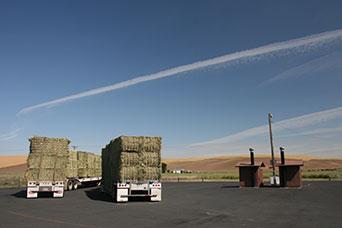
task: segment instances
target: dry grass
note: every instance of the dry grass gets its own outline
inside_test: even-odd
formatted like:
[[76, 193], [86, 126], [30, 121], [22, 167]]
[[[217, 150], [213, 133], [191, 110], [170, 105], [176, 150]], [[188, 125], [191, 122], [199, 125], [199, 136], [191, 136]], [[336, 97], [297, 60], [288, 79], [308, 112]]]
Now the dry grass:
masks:
[[18, 155], [14, 156], [0, 156], [0, 168], [8, 167], [13, 166], [24, 164], [27, 162], [27, 155]]
[[13, 166], [9, 167], [0, 168], [0, 188], [16, 188], [25, 186], [26, 182], [24, 178], [24, 174], [27, 167], [25, 162], [24, 164], [18, 165]]
[[[172, 159], [163, 159], [168, 165], [168, 169], [180, 169], [182, 168], [195, 171], [193, 173], [187, 174], [175, 174], [167, 173], [162, 175], [162, 181], [204, 181], [221, 180], [226, 181], [238, 179], [238, 171], [234, 164], [243, 161], [249, 161], [248, 156], [222, 156], [218, 157], [201, 157]], [[287, 156], [287, 160], [304, 160], [303, 178], [308, 179], [323, 179], [342, 180], [342, 158], [324, 158], [304, 156]], [[26, 167], [26, 160], [27, 156], [0, 156], [0, 176], [0, 187], [18, 187], [19, 183], [23, 184], [23, 178]], [[269, 164], [269, 156], [266, 155], [256, 157], [256, 161], [263, 161], [267, 164]], [[267, 166], [264, 170], [264, 175], [266, 179], [270, 174], [270, 170]]]
[[[206, 157], [188, 158], [168, 159], [164, 159], [163, 162], [167, 163], [168, 167], [167, 168], [171, 170], [174, 169], [184, 169], [196, 171], [207, 172], [211, 172], [232, 170], [236, 170], [235, 165], [239, 162], [249, 162], [249, 157], [245, 156], [222, 156], [218, 157]], [[308, 156], [303, 156], [300, 155], [296, 156], [287, 156], [286, 159], [288, 161], [293, 161], [304, 160], [304, 170], [313, 169], [342, 169], [342, 158], [323, 158]], [[255, 158], [256, 162], [264, 162], [267, 167], [270, 162], [270, 155], [260, 155]], [[280, 160], [277, 156], [276, 160]]]

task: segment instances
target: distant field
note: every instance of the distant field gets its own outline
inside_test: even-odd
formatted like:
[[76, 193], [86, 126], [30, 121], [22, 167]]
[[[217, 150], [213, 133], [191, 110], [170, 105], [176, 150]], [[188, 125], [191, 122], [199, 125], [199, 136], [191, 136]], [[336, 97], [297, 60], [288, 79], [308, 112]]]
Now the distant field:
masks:
[[24, 174], [26, 169], [26, 162], [27, 156], [25, 155], [21, 155], [17, 156], [0, 156], [0, 188], [12, 188], [24, 186], [25, 182], [24, 178]]
[[[220, 181], [225, 181], [236, 180], [239, 178], [238, 173], [238, 169], [235, 167], [236, 163], [243, 161], [249, 162], [249, 157], [220, 156], [222, 157], [200, 157], [176, 159], [166, 159], [162, 160], [168, 164], [168, 169], [181, 169], [192, 170], [192, 173], [182, 174], [178, 174], [166, 173], [162, 175], [162, 181], [211, 181], [215, 180]], [[290, 161], [304, 159], [304, 166], [302, 174], [303, 178], [313, 180], [317, 179], [334, 180], [342, 180], [342, 159], [339, 158], [335, 159], [331, 158], [327, 159], [314, 157], [300, 156], [292, 156], [286, 159]], [[0, 188], [7, 188], [25, 186], [24, 174], [26, 169], [26, 160], [27, 156], [0, 156]], [[256, 158], [256, 161], [263, 161], [267, 166], [269, 163], [269, 157], [263, 156]], [[264, 167], [264, 177], [268, 178], [271, 173], [270, 167]]]
[[[222, 156], [218, 157], [205, 157], [173, 159], [165, 159], [164, 162], [166, 162], [169, 170], [180, 169], [190, 170], [194, 173], [184, 174], [177, 174], [167, 173], [162, 176], [164, 180], [174, 181], [209, 180], [235, 180], [239, 178], [238, 173], [238, 169], [234, 166], [239, 162], [249, 162], [249, 157], [239, 156]], [[342, 158], [322, 158], [306, 156], [290, 156], [285, 159], [288, 161], [304, 160], [304, 166], [302, 174], [303, 178], [308, 179], [321, 179], [342, 180]], [[267, 178], [272, 174], [269, 165], [269, 156], [262, 155], [264, 156], [256, 157], [256, 162], [264, 162], [266, 166], [264, 169], [264, 177]], [[279, 161], [279, 158], [275, 159]]]
[[0, 156], [0, 168], [8, 167], [13, 166], [20, 165], [26, 163], [27, 157], [26, 155], [19, 155], [17, 156]]
[[[233, 170], [229, 171], [200, 171], [192, 173], [176, 174], [170, 173], [166, 173], [161, 176], [164, 181], [177, 181], [181, 182], [188, 181], [222, 181], [239, 180], [239, 175], [238, 170]], [[303, 179], [312, 180], [342, 180], [342, 169], [312, 170], [305, 170], [305, 168], [302, 172]], [[271, 175], [271, 170], [264, 170], [264, 177], [266, 181]]]
[[24, 174], [26, 169], [26, 163], [22, 164], [3, 168], [0, 168], [0, 188], [15, 188], [25, 186]]
[[[238, 162], [249, 162], [249, 158], [242, 156], [222, 156], [218, 157], [208, 157], [173, 159], [163, 159], [168, 165], [168, 169], [183, 169], [197, 171], [202, 171], [206, 172], [211, 171], [217, 172], [218, 171], [237, 170], [235, 166]], [[288, 161], [304, 160], [304, 170], [310, 170], [314, 169], [318, 170], [323, 169], [342, 169], [342, 158], [324, 158], [304, 156], [289, 156], [285, 159]], [[264, 155], [254, 159], [258, 162], [264, 162], [267, 167], [270, 162], [270, 157]], [[275, 159], [279, 161], [281, 159], [277, 158]]]

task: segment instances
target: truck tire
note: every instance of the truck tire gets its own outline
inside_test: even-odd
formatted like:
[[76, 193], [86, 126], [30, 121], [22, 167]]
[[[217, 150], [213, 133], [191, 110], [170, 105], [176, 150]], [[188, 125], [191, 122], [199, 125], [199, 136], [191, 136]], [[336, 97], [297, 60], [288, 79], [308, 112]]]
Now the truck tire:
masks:
[[67, 189], [68, 191], [72, 191], [73, 189], [73, 183], [70, 179], [67, 183]]
[[78, 182], [77, 184], [76, 180], [73, 184], [73, 189], [76, 190], [77, 190], [78, 186]]

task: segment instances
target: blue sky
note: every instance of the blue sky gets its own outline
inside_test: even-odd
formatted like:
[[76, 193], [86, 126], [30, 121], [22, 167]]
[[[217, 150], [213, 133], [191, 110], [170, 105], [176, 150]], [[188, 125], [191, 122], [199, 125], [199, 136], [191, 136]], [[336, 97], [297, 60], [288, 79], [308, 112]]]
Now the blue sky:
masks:
[[[250, 145], [262, 154], [269, 151], [267, 133], [257, 130], [255, 134], [245, 136], [246, 131], [267, 124], [267, 112], [273, 112], [274, 122], [285, 121], [275, 129], [275, 143], [286, 147], [292, 153], [328, 156], [342, 156], [342, 146], [340, 140], [342, 133], [342, 95], [340, 87], [342, 80], [342, 41], [341, 37], [342, 21], [342, 3], [338, 1], [288, 1], [284, 2], [220, 1], [146, 1], [0, 1], [0, 119], [0, 154], [22, 154], [28, 151], [28, 138], [34, 135], [57, 137], [68, 137], [79, 149], [97, 152], [113, 138], [119, 135], [158, 135], [163, 137], [164, 156], [169, 157], [245, 153]], [[201, 68], [99, 94], [40, 108], [18, 115], [23, 109], [61, 98], [184, 65], [280, 42], [331, 32], [334, 38], [317, 44], [249, 58], [242, 57], [235, 61]], [[304, 115], [304, 120], [290, 120]], [[305, 115], [316, 113], [313, 117]]]

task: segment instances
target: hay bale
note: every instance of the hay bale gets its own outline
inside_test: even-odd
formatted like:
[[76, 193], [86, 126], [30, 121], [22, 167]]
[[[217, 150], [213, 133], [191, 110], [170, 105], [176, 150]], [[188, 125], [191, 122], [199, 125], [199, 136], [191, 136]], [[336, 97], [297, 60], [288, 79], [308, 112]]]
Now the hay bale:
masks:
[[28, 167], [33, 168], [39, 168], [43, 169], [50, 168], [54, 168], [58, 169], [65, 168], [67, 163], [66, 162], [67, 158], [68, 160], [68, 155], [50, 155], [52, 154], [46, 155], [44, 154], [40, 155], [36, 154], [33, 154], [29, 155], [28, 163]]
[[81, 151], [77, 151], [77, 158], [78, 164], [77, 162], [78, 168], [78, 169], [82, 169], [87, 168], [87, 159], [88, 153], [86, 152]]
[[35, 136], [29, 139], [30, 143], [30, 155], [31, 153], [44, 154], [48, 154], [55, 155], [60, 153], [63, 154], [67, 153], [69, 149], [69, 146], [70, 140], [69, 140], [65, 138], [52, 138]]
[[66, 176], [70, 178], [71, 177], [77, 177], [78, 173], [78, 169], [77, 152], [75, 151], [69, 151], [68, 161], [67, 168], [67, 172]]
[[69, 147], [70, 140], [63, 138], [56, 138], [38, 137], [36, 136], [29, 139], [30, 143], [30, 151], [27, 162], [28, 166], [25, 176], [28, 181], [42, 181], [40, 180], [49, 181], [62, 181], [65, 179], [67, 172], [67, 167], [69, 156]]
[[29, 168], [27, 171], [25, 176], [28, 181], [64, 181], [67, 173], [66, 174], [66, 169], [58, 169], [48, 168], [44, 169], [34, 168]]
[[133, 181], [156, 180], [160, 180], [161, 170], [161, 137], [130, 136], [122, 136], [111, 141], [101, 152], [102, 159], [102, 181], [105, 191], [110, 192], [115, 182], [123, 182], [129, 180]]
[[78, 151], [77, 154], [77, 158], [78, 164], [77, 173], [79, 177], [92, 177], [101, 176], [101, 158], [100, 156], [93, 153], [88, 152]]
[[63, 138], [32, 137], [34, 138], [29, 139], [30, 143], [30, 153], [28, 157], [28, 168], [25, 175], [27, 180], [38, 181], [42, 180], [49, 181], [64, 181], [68, 177], [86, 177], [101, 176], [101, 157], [92, 153], [79, 151], [69, 151], [69, 146], [70, 140]]
[[161, 149], [161, 139], [160, 137], [156, 137], [136, 136], [120, 136], [116, 142], [117, 143], [118, 143], [122, 151], [133, 152], [141, 152], [139, 151], [151, 152], [160, 151]]
[[78, 168], [77, 171], [77, 176], [80, 177], [88, 177], [89, 175], [88, 169], [86, 168]]

